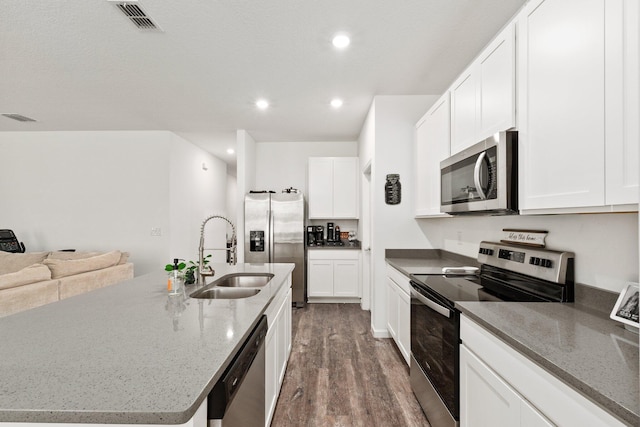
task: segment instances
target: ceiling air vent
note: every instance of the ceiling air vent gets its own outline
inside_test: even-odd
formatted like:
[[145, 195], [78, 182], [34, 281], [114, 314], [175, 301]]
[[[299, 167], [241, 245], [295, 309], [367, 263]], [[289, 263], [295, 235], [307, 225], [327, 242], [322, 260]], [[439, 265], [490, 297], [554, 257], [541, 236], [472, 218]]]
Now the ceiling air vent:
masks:
[[156, 23], [147, 14], [142, 8], [140, 4], [135, 0], [124, 1], [120, 0], [109, 0], [138, 28], [143, 30], [162, 31]]
[[3, 113], [2, 116], [18, 121], [23, 122], [36, 122], [36, 120], [19, 114], [11, 113]]

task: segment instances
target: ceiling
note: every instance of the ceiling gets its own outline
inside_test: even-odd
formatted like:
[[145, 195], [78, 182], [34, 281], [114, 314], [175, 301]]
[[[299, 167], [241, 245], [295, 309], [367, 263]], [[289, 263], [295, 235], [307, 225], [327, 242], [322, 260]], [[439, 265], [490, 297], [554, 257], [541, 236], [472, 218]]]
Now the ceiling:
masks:
[[[23, 123], [0, 116], [0, 131], [139, 130], [170, 130], [235, 166], [235, 155], [226, 154], [227, 147], [235, 147], [236, 129], [246, 129], [256, 141], [355, 141], [375, 95], [440, 94], [521, 6], [526, 0], [141, 0], [138, 3], [163, 31], [138, 30], [109, 0], [0, 0], [0, 113], [18, 113], [38, 120], [33, 123]], [[351, 35], [350, 47], [337, 51], [330, 42], [337, 31]], [[267, 98], [272, 105], [265, 111], [255, 108], [257, 98]], [[333, 97], [343, 98], [345, 104], [337, 111], [328, 105]]]

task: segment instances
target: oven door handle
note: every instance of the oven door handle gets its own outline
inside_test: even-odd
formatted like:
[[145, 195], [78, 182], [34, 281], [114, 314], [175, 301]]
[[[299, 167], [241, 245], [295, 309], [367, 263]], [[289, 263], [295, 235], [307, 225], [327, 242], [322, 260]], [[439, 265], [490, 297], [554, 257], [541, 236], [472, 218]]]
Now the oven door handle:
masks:
[[414, 290], [414, 294], [417, 299], [422, 303], [434, 311], [443, 316], [447, 318], [451, 318], [451, 310], [448, 308], [443, 306], [423, 295], [417, 291]]
[[487, 199], [487, 195], [482, 187], [481, 179], [480, 174], [481, 176], [481, 170], [483, 162], [486, 156], [486, 151], [482, 152], [476, 161], [474, 169], [474, 181], [476, 189], [478, 194], [482, 200]]

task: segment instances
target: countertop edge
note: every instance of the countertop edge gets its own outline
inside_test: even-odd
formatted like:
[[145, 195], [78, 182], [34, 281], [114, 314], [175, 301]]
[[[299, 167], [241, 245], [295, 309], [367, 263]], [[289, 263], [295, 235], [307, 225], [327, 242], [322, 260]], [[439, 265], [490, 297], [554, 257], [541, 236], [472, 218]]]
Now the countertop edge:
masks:
[[572, 375], [543, 356], [534, 351], [529, 347], [500, 330], [469, 309], [456, 302], [456, 308], [472, 320], [491, 333], [521, 355], [525, 357], [537, 365], [598, 406], [623, 422], [635, 425], [640, 421], [639, 415], [634, 413], [625, 407], [594, 389], [588, 384]]

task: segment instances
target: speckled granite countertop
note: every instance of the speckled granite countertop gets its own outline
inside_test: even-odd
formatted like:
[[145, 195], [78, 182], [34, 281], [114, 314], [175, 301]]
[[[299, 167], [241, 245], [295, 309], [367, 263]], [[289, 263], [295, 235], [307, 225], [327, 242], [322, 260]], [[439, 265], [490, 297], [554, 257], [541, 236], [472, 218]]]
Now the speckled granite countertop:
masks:
[[359, 240], [354, 241], [342, 240], [343, 245], [331, 245], [325, 244], [327, 245], [311, 246], [306, 246], [306, 250], [346, 250], [361, 249], [361, 244]]
[[443, 267], [460, 267], [465, 266], [480, 267], [476, 259], [438, 249], [387, 249], [385, 255], [386, 262], [407, 276], [414, 274], [440, 274]]
[[586, 309], [576, 304], [480, 302], [461, 302], [456, 304], [463, 314], [475, 321], [527, 357], [605, 409], [631, 425], [640, 425], [639, 407], [640, 403], [638, 335], [623, 328], [621, 324], [607, 318], [600, 313]]
[[[276, 276], [255, 297], [233, 300], [210, 300], [168, 296], [166, 290], [166, 272], [155, 273], [0, 319], [0, 422], [57, 422], [76, 423], [181, 424], [189, 420], [203, 401], [273, 297], [286, 282], [295, 264], [241, 264], [234, 266], [215, 264], [216, 278], [232, 272], [270, 272]], [[187, 295], [195, 290], [195, 285], [187, 286]]]

